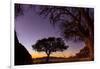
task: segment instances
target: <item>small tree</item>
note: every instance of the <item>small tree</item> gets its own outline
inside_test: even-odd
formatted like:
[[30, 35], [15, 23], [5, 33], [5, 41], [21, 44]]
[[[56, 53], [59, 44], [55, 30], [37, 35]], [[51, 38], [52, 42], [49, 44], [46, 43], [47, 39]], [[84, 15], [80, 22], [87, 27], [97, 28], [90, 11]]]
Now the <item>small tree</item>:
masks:
[[39, 52], [43, 51], [47, 54], [47, 58], [46, 62], [50, 61], [49, 60], [50, 54], [53, 52], [59, 51], [63, 51], [69, 47], [65, 45], [64, 41], [60, 38], [49, 37], [49, 38], [46, 39], [46, 38], [36, 41], [38, 42], [34, 45], [32, 45], [32, 48]]

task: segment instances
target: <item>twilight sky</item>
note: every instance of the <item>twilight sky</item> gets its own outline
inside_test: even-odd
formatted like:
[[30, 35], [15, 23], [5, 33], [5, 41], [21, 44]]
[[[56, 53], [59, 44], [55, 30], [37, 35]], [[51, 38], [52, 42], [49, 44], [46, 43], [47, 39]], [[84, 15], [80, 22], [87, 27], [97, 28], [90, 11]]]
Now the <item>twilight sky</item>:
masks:
[[[46, 56], [46, 54], [42, 52], [43, 53], [39, 53], [35, 51], [32, 49], [32, 45], [36, 43], [36, 41], [43, 38], [52, 37], [62, 37], [60, 33], [60, 30], [58, 26], [55, 27], [51, 25], [48, 18], [43, 18], [43, 17], [38, 15], [34, 10], [35, 9], [29, 8], [29, 5], [25, 4], [27, 5], [23, 5], [24, 13], [24, 15], [18, 16], [15, 20], [15, 28], [17, 33], [17, 37], [18, 37], [20, 43], [24, 45], [25, 47], [29, 52], [32, 56], [34, 58], [39, 57]], [[79, 52], [80, 49], [84, 47], [84, 43], [82, 42], [73, 42], [70, 40], [65, 43], [69, 45], [69, 48], [62, 53], [60, 52], [52, 53], [51, 56], [64, 57], [62, 56], [68, 57], [74, 55], [75, 55], [75, 53]]]

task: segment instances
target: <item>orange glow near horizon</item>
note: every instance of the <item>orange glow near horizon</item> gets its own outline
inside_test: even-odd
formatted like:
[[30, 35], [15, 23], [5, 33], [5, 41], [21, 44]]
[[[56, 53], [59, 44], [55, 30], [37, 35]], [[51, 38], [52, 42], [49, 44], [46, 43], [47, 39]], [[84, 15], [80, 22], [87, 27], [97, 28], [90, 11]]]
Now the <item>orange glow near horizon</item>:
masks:
[[46, 54], [42, 52], [35, 52], [31, 55], [33, 59], [34, 58], [41, 58], [46, 56]]
[[[63, 52], [55, 52], [50, 54], [50, 56], [55, 57], [60, 57], [67, 58], [71, 56], [75, 56], [71, 54], [73, 53], [69, 52], [65, 52], [67, 51]], [[32, 57], [33, 58], [40, 58], [48, 56], [44, 53], [46, 52], [33, 52]]]

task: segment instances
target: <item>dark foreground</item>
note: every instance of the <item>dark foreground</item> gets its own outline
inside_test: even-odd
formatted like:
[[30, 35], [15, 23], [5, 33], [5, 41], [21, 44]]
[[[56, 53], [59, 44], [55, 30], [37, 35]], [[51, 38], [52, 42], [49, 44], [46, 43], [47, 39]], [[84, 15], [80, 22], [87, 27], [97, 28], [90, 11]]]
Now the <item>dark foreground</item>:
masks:
[[70, 58], [63, 58], [51, 57], [49, 58], [49, 62], [46, 61], [46, 57], [42, 58], [39, 58], [33, 59], [33, 64], [42, 64], [53, 63], [57, 63], [70, 62], [74, 62], [87, 61], [91, 61], [87, 58], [72, 58], [74, 57]]

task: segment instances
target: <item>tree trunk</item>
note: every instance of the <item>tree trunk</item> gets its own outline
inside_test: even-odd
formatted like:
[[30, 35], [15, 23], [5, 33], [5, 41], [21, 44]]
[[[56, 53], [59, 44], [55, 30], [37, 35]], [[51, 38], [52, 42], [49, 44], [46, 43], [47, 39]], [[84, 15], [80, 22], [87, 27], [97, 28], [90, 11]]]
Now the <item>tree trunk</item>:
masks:
[[94, 49], [93, 45], [94, 47], [94, 43], [93, 39], [89, 38], [86, 38], [85, 43], [85, 44], [89, 49], [89, 54], [87, 54], [89, 59], [90, 60], [94, 60]]
[[47, 54], [46, 62], [48, 63], [49, 61], [50, 53]]

